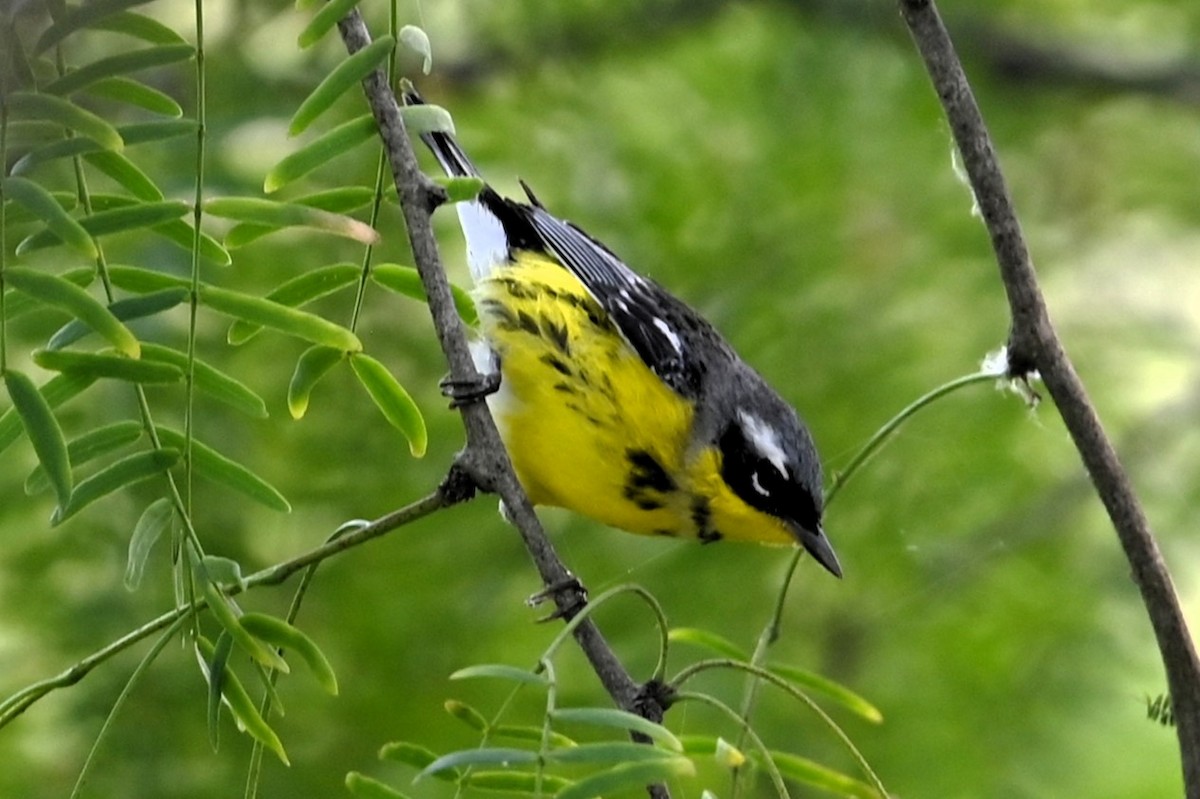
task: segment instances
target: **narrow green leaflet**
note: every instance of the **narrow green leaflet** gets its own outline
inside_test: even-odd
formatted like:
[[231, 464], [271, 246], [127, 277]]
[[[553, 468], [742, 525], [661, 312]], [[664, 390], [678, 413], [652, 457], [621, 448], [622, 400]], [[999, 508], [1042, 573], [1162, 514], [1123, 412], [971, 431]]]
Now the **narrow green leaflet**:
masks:
[[[177, 218], [190, 211], [190, 205], [181, 201], [161, 201], [157, 202], [142, 202], [98, 212], [78, 220], [84, 229], [94, 237], [140, 228], [152, 228]], [[62, 240], [50, 231], [43, 231], [26, 238], [18, 244], [16, 251], [18, 255], [60, 244]], [[189, 232], [187, 247], [191, 248], [190, 227], [181, 222]]]
[[[250, 697], [235, 674], [227, 669], [220, 687], [221, 699], [234, 717], [239, 727], [272, 752], [286, 765], [290, 763], [279, 738], [259, 712], [254, 701]], [[210, 680], [209, 667], [215, 653], [215, 646], [203, 636], [196, 638], [196, 653], [206, 680]]]
[[[380, 759], [394, 761], [422, 770], [434, 762], [438, 757], [436, 753], [422, 745], [403, 741], [390, 742], [382, 746], [378, 754]], [[445, 779], [453, 779], [458, 773], [454, 771], [441, 771], [433, 776]]]
[[120, 153], [109, 151], [99, 151], [87, 154], [83, 157], [90, 164], [112, 179], [128, 191], [135, 197], [146, 202], [158, 202], [164, 200], [164, 195], [155, 183], [138, 167], [130, 160]]
[[[191, 252], [195, 236], [195, 232], [193, 227], [181, 219], [174, 219], [154, 227], [153, 232], [164, 237], [185, 251]], [[228, 266], [232, 264], [232, 258], [227, 250], [221, 244], [206, 233], [201, 232], [199, 248], [201, 256], [211, 262], [220, 266]]]
[[290, 121], [288, 136], [295, 136], [307, 129], [312, 123], [350, 89], [355, 88], [387, 58], [395, 43], [393, 37], [384, 35], [380, 37], [348, 57], [326, 76], [302, 102]]
[[41, 35], [34, 49], [35, 54], [43, 52], [70, 34], [78, 30], [91, 27], [100, 27], [103, 20], [126, 9], [149, 2], [149, 0], [94, 0], [69, 8], [68, 12], [62, 15]]
[[145, 361], [107, 352], [85, 352], [66, 350], [41, 350], [33, 352], [33, 359], [36, 364], [47, 370], [63, 372], [73, 372], [98, 378], [107, 378], [141, 384], [167, 384], [181, 381], [184, 375], [182, 370], [172, 365]]
[[[5, 202], [6, 221], [12, 225], [30, 224], [39, 221], [45, 221], [38, 215], [34, 214], [18, 203]], [[63, 211], [70, 212], [79, 206], [74, 193], [58, 191], [60, 192], [50, 192], [51, 197]]]
[[548, 681], [545, 676], [528, 670], [504, 664], [479, 664], [457, 670], [449, 676], [449, 680], [458, 680], [482, 678], [488, 678], [501, 679], [524, 684], [539, 685], [547, 685]]
[[145, 451], [127, 456], [113, 463], [76, 485], [66, 506], [61, 506], [52, 514], [51, 525], [58, 525], [99, 499], [121, 488], [163, 473], [177, 463], [180, 457], [180, 451], [171, 449]]
[[159, 115], [175, 118], [181, 118], [183, 113], [181, 106], [171, 97], [165, 93], [146, 84], [124, 76], [115, 76], [96, 80], [87, 89], [89, 94], [135, 106]]
[[[14, 289], [5, 292], [6, 315], [9, 321], [34, 310], [39, 310], [44, 308], [43, 302], [29, 295]], [[93, 282], [96, 276], [96, 268], [89, 266], [71, 269], [59, 274], [60, 277], [78, 286], [86, 288]]]
[[338, 688], [336, 676], [331, 665], [325, 655], [311, 638], [293, 625], [277, 617], [258, 613], [245, 613], [240, 619], [242, 625], [248, 632], [266, 643], [295, 653], [304, 661], [323, 690], [332, 695], [338, 695]]
[[167, 119], [124, 125], [117, 129], [127, 145], [166, 140], [183, 136], [195, 136], [198, 129], [198, 123], [192, 119]]
[[213, 652], [208, 664], [207, 670], [209, 689], [207, 708], [207, 723], [211, 748], [216, 752], [219, 744], [219, 729], [220, 711], [226, 679], [228, 658], [233, 648], [233, 638], [226, 632], [222, 632], [213, 648]]
[[168, 527], [173, 516], [174, 510], [169, 499], [163, 497], [156, 500], [147, 507], [138, 520], [129, 543], [127, 561], [123, 584], [130, 591], [136, 590], [140, 585], [150, 553], [162, 534]]
[[205, 212], [214, 216], [280, 228], [295, 227], [304, 227], [352, 239], [364, 244], [376, 244], [379, 239], [378, 233], [368, 225], [352, 217], [332, 213], [308, 206], [257, 198], [229, 197], [209, 199], [204, 205]]
[[345, 786], [356, 799], [408, 799], [407, 795], [403, 794], [380, 781], [360, 773], [352, 771], [345, 776]]
[[672, 642], [688, 643], [706, 649], [719, 656], [742, 662], [750, 662], [750, 655], [728, 639], [706, 630], [698, 628], [672, 628], [668, 634], [668, 640]]
[[664, 727], [632, 713], [612, 708], [560, 708], [552, 711], [552, 719], [557, 723], [580, 723], [594, 726], [613, 727], [644, 734], [661, 746], [674, 752], [682, 752], [682, 744], [676, 736]]
[[88, 27], [126, 34], [153, 44], [168, 44], [183, 43], [185, 40], [171, 28], [152, 18], [135, 12], [121, 11], [94, 22]]
[[13, 118], [42, 120], [59, 124], [89, 138], [106, 149], [121, 150], [125, 143], [118, 131], [101, 117], [65, 99], [51, 94], [24, 92], [12, 92], [7, 98], [9, 115]]
[[58, 159], [69, 158], [90, 153], [103, 151], [105, 149], [88, 137], [78, 136], [73, 138], [54, 140], [30, 150], [14, 163], [12, 170], [12, 175], [23, 175], [33, 171], [40, 166]]
[[[280, 512], [290, 512], [291, 506], [285, 497], [269, 483], [246, 467], [193, 438], [191, 442], [191, 459], [197, 474], [214, 482], [235, 490], [267, 507]], [[185, 437], [180, 431], [159, 425], [156, 429], [164, 445], [184, 450], [185, 446]]]
[[[491, 733], [497, 738], [505, 738], [513, 740], [520, 740], [540, 743], [546, 736], [546, 731], [540, 726], [504, 724], [496, 724], [489, 728]], [[551, 731], [548, 738], [550, 746], [560, 748], [567, 748], [577, 746], [577, 742], [562, 734]]]
[[136, 293], [143, 294], [174, 289], [189, 291], [191, 283], [188, 278], [169, 274], [145, 268], [122, 265], [111, 265], [109, 269], [109, 277], [113, 284], [119, 288]]
[[[369, 113], [335, 127], [279, 161], [264, 177], [264, 191], [269, 194], [300, 178], [338, 156], [375, 137], [377, 133], [375, 121]], [[324, 8], [330, 8], [335, 4], [331, 2]]]
[[666, 782], [673, 779], [694, 776], [695, 767], [691, 760], [685, 757], [670, 758], [621, 764], [573, 783], [556, 794], [554, 799], [589, 799], [608, 796], [654, 783]]
[[[41, 386], [40, 393], [52, 410], [77, 395], [94, 383], [95, 378], [72, 374], [59, 374]], [[17, 440], [24, 430], [20, 416], [14, 406], [0, 416], [0, 453]]]
[[210, 286], [202, 286], [200, 290], [200, 301], [214, 310], [245, 321], [265, 326], [311, 342], [350, 352], [362, 351], [362, 344], [353, 332], [314, 314], [285, 306], [266, 299]]
[[548, 774], [536, 775], [530, 772], [503, 770], [477, 770], [465, 774], [462, 779], [462, 784], [478, 791], [502, 793], [534, 795], [556, 795], [573, 783], [563, 778]]
[[[397, 293], [427, 303], [427, 296], [416, 268], [389, 263], [376, 265], [371, 272], [371, 277], [377, 284]], [[450, 286], [456, 310], [461, 319], [467, 324], [473, 326], [477, 323], [477, 313], [474, 301], [469, 292], [455, 285]]]
[[[301, 274], [284, 282], [267, 294], [265, 298], [290, 307], [297, 307], [319, 298], [329, 295], [356, 282], [361, 274], [361, 267], [355, 264], [344, 263], [320, 267]], [[240, 320], [233, 322], [226, 337], [230, 344], [239, 345], [250, 339], [263, 328], [259, 325], [254, 325]]]
[[347, 354], [339, 349], [317, 345], [305, 351], [299, 358], [288, 388], [287, 401], [289, 412], [294, 419], [301, 419], [307, 411], [311, 393], [315, 385]]
[[[72, 440], [67, 443], [67, 452], [72, 470], [92, 460], [135, 442], [142, 434], [141, 423], [130, 420], [113, 423], [88, 432]], [[32, 495], [40, 492], [49, 486], [49, 480], [43, 467], [39, 465], [28, 474], [25, 483], [26, 494]]]
[[[361, 186], [350, 186], [320, 192], [293, 199], [293, 203], [312, 207], [338, 214], [348, 214], [372, 203], [376, 194], [373, 189]], [[252, 223], [239, 223], [229, 230], [225, 237], [225, 245], [232, 249], [244, 246], [262, 237], [280, 230], [272, 226]]]
[[676, 753], [670, 752], [657, 747], [628, 741], [609, 741], [611, 742], [586, 743], [571, 747], [551, 750], [545, 756], [547, 763], [608, 763], [612, 764], [651, 760], [674, 759], [680, 756]]
[[265, 667], [275, 669], [287, 674], [291, 671], [285, 660], [272, 648], [264, 644], [243, 628], [233, 604], [216, 586], [206, 571], [201, 576], [200, 582], [203, 594], [209, 609], [215, 619], [230, 635], [242, 650], [254, 660]]
[[309, 23], [298, 36], [298, 43], [301, 48], [307, 48], [313, 45], [353, 8], [357, 5], [358, 0], [329, 0], [331, 1], [322, 5]]
[[244, 590], [245, 582], [240, 563], [234, 559], [209, 554], [202, 557], [203, 571], [211, 582], [221, 585], [235, 585]]
[[69, 456], [64, 436], [48, 401], [27, 375], [9, 368], [4, 374], [6, 389], [37, 456], [52, 484], [58, 499], [57, 513], [70, 502], [73, 490]]
[[[116, 301], [106, 307], [121, 322], [153, 315], [174, 307], [187, 298], [188, 291], [185, 287], [164, 289], [136, 297], [131, 297]], [[46, 349], [51, 350], [61, 349], [85, 337], [92, 329], [76, 318], [66, 324], [53, 334], [47, 343]]]
[[97, 250], [91, 237], [78, 221], [69, 215], [50, 193], [35, 182], [19, 177], [8, 177], [3, 180], [4, 196], [11, 198], [35, 216], [44, 221], [48, 229], [69, 246], [88, 257], [95, 257]]
[[102, 79], [188, 60], [194, 56], [194, 48], [187, 43], [154, 46], [125, 52], [93, 61], [47, 84], [41, 91], [60, 96], [67, 96], [79, 91]]
[[388, 421], [408, 438], [411, 454], [415, 457], [422, 457], [426, 450], [428, 441], [426, 428], [423, 417], [409, 394], [379, 361], [361, 352], [350, 355], [350, 364], [359, 381]]
[[[268, 412], [264, 401], [257, 393], [243, 383], [222, 371], [199, 359], [193, 359], [193, 379], [195, 387], [204, 393], [232, 407], [253, 418], [267, 418]], [[187, 357], [186, 353], [160, 345], [144, 343], [142, 347], [143, 360], [154, 361], [171, 364], [183, 370], [187, 369]]]
[[403, 121], [407, 132], [412, 135], [437, 132], [454, 134], [456, 130], [451, 116], [445, 109], [439, 106], [430, 104], [403, 106], [401, 110]]
[[6, 281], [18, 289], [47, 303], [63, 309], [89, 326], [121, 352], [131, 358], [138, 358], [140, 354], [140, 345], [133, 333], [104, 305], [84, 289], [58, 276], [25, 267], [9, 267], [5, 273]]
[[446, 191], [448, 201], [453, 203], [474, 200], [486, 185], [482, 179], [477, 177], [439, 176], [433, 180]]
[[476, 731], [483, 732], [490, 728], [486, 719], [476, 708], [457, 700], [447, 700], [444, 704], [444, 708], [449, 715], [465, 724]]
[[863, 697], [837, 682], [800, 668], [782, 664], [770, 664], [768, 670], [796, 685], [821, 695], [845, 707], [865, 719], [874, 723], [882, 723], [883, 715], [879, 709]]
[[509, 766], [536, 763], [539, 757], [536, 751], [512, 748], [485, 747], [458, 751], [443, 755], [430, 764], [417, 775], [417, 780], [449, 769], [482, 765], [495, 766]]
[[432, 53], [430, 41], [424, 30], [414, 25], [403, 25], [398, 34], [399, 41], [409, 49], [422, 57], [422, 72], [426, 75], [430, 74], [432, 67]]
[[772, 751], [768, 754], [781, 774], [786, 778], [818, 788], [838, 796], [856, 799], [884, 799], [872, 786], [803, 757], [788, 753]]

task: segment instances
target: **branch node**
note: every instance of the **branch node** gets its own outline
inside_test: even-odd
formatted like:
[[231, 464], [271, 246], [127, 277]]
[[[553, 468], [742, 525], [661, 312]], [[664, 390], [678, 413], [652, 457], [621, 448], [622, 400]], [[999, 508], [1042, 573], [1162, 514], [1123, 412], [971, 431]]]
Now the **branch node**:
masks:
[[651, 721], [658, 723], [662, 721], [666, 710], [674, 703], [676, 695], [674, 687], [664, 681], [656, 679], [651, 679], [640, 686], [633, 699], [632, 712]]
[[569, 622], [587, 606], [588, 597], [586, 588], [576, 577], [568, 572], [567, 577], [545, 587], [540, 591], [529, 597], [526, 601], [531, 608], [552, 599], [556, 607], [555, 611], [537, 621], [541, 623], [562, 619]]

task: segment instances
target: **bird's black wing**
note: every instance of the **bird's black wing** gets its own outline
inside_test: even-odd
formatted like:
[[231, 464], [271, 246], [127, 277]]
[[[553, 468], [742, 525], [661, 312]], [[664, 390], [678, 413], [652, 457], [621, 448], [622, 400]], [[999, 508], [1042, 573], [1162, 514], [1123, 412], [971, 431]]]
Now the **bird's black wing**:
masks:
[[634, 272], [606, 247], [576, 226], [555, 217], [536, 204], [532, 207], [511, 203], [520, 209], [548, 251], [579, 279], [607, 313], [626, 340], [648, 366], [677, 393], [692, 398], [700, 393], [704, 370], [696, 345], [699, 339], [716, 337], [715, 331], [696, 313], [653, 281]]

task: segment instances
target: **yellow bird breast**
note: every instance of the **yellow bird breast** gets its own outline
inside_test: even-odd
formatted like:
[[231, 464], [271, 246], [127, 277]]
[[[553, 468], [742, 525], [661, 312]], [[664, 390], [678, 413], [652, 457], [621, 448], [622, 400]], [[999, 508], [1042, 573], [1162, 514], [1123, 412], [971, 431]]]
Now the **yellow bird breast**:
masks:
[[707, 541], [728, 538], [773, 543], [796, 543], [781, 522], [752, 508], [740, 500], [721, 479], [719, 457], [714, 449], [691, 452], [692, 407], [654, 374], [628, 344], [583, 284], [561, 265], [541, 255], [521, 251], [513, 264], [499, 268], [478, 284], [475, 294], [484, 336], [500, 359], [501, 387], [488, 401], [523, 487], [533, 503], [561, 506], [632, 533], [695, 536]]

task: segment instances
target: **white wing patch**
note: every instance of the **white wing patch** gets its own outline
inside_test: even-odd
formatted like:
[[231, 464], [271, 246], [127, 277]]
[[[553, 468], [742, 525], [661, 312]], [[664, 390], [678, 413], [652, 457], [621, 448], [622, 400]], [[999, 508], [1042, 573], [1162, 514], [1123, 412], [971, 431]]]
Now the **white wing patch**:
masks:
[[780, 442], [780, 435], [775, 429], [759, 418], [739, 408], [738, 417], [747, 440], [757, 453], [773, 465], [785, 479], [789, 478], [786, 454]]
[[683, 351], [682, 342], [678, 335], [667, 322], [659, 318], [652, 319], [654, 325], [667, 339], [678, 354], [682, 355]]
[[465, 238], [468, 264], [473, 281], [477, 283], [490, 275], [498, 265], [507, 262], [509, 250], [507, 237], [499, 219], [478, 201], [457, 203], [457, 208], [461, 227]]

